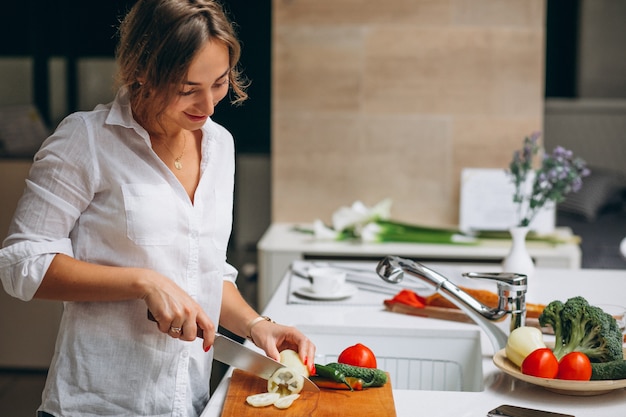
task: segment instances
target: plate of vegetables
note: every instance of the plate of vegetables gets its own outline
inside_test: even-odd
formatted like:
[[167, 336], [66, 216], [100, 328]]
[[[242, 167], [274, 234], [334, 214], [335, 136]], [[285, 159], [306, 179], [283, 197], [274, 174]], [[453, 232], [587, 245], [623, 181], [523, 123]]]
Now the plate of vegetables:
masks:
[[520, 368], [512, 362], [506, 357], [505, 349], [501, 349], [493, 358], [495, 365], [504, 372], [520, 380], [543, 387], [555, 393], [571, 395], [586, 396], [601, 395], [617, 389], [621, 389], [626, 388], [626, 379], [612, 380], [591, 380], [587, 381], [573, 380], [567, 380], [552, 378], [544, 378], [523, 374]]
[[581, 296], [571, 298], [564, 303], [556, 300], [547, 305], [539, 319], [541, 326], [550, 325], [554, 330], [556, 343], [548, 345], [544, 343], [541, 331], [533, 327], [521, 327], [511, 332], [506, 347], [494, 355], [493, 360], [495, 365], [504, 372], [520, 380], [540, 386], [557, 393], [571, 395], [587, 396], [604, 394], [614, 390], [626, 388], [626, 349], [623, 345], [623, 334], [615, 319], [600, 308], [591, 305]]

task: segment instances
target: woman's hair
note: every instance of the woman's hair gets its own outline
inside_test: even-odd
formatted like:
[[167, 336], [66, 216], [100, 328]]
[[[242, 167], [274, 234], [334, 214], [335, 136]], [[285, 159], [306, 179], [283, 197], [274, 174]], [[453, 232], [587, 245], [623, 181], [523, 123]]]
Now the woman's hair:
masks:
[[230, 101], [237, 105], [248, 98], [245, 90], [247, 82], [237, 67], [240, 56], [241, 48], [232, 24], [226, 16], [220, 4], [211, 0], [138, 0], [119, 26], [119, 41], [116, 53], [118, 68], [117, 83], [128, 88], [132, 109], [140, 121], [152, 127], [159, 124], [160, 118], [168, 105], [180, 91], [181, 85], [185, 80], [191, 61], [207, 40], [216, 40], [222, 42], [228, 47], [230, 68], [229, 81], [233, 96]]

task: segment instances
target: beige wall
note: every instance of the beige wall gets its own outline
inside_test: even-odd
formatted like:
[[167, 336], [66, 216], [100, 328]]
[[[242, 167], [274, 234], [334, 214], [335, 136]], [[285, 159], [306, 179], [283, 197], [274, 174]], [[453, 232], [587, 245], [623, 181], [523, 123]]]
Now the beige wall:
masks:
[[371, 205], [386, 197], [393, 198], [392, 216], [397, 219], [428, 224], [455, 224], [458, 220], [459, 178], [463, 167], [506, 167], [513, 150], [520, 146], [524, 135], [543, 128], [545, 0], [390, 0], [383, 2], [364, 0], [274, 0], [272, 123], [272, 220], [306, 222], [319, 218], [328, 221], [334, 209], [358, 199]]

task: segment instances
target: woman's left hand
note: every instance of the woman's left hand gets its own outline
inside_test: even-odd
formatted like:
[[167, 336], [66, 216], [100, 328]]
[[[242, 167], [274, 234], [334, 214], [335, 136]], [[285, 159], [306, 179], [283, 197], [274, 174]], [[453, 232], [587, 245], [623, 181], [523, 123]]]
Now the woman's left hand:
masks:
[[305, 335], [296, 328], [291, 326], [287, 326], [268, 321], [262, 321], [255, 325], [250, 330], [250, 335], [252, 340], [259, 348], [263, 349], [268, 356], [276, 360], [280, 359], [280, 352], [286, 349], [290, 349], [296, 351], [304, 365], [308, 368], [310, 373], [314, 373], [314, 367], [316, 347]]

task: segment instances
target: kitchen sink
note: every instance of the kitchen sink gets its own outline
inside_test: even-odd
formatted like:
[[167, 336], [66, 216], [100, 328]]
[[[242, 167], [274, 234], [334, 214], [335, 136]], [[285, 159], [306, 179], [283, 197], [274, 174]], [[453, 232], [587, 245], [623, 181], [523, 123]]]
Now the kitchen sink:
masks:
[[323, 364], [336, 361], [342, 350], [357, 343], [361, 343], [369, 347], [376, 354], [378, 368], [389, 372], [392, 389], [415, 390], [460, 391], [476, 392], [483, 391], [482, 357], [479, 330], [411, 329], [297, 325], [317, 346], [316, 363]]

